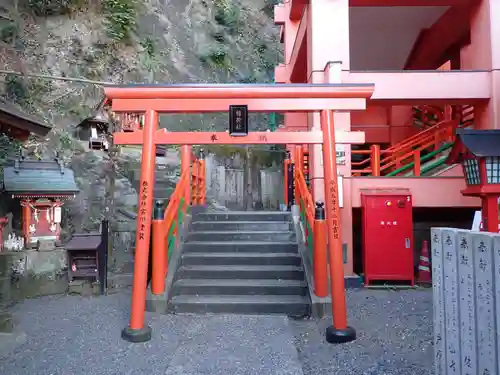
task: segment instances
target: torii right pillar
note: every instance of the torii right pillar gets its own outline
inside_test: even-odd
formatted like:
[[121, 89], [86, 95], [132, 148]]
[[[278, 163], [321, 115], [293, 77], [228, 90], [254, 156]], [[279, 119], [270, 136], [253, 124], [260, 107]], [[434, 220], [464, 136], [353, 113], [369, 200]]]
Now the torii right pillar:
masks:
[[[342, 83], [342, 71], [348, 71], [350, 67], [349, 38], [349, 0], [311, 0], [307, 12], [307, 74], [310, 83]], [[349, 179], [342, 179], [342, 184], [338, 186], [344, 192], [340, 210], [341, 228], [341, 239], [344, 256], [344, 273], [346, 277], [346, 282], [359, 282], [359, 278], [354, 278], [353, 267], [353, 247], [351, 191]], [[314, 201], [324, 201], [325, 195], [324, 170], [322, 150], [320, 145], [310, 146], [311, 182]], [[343, 145], [337, 144], [337, 172], [339, 176], [351, 177], [351, 145]], [[336, 130], [351, 131], [351, 117], [349, 112], [341, 113], [336, 111], [333, 116], [334, 125]], [[312, 130], [321, 130], [321, 124], [320, 113], [308, 115], [308, 127]]]

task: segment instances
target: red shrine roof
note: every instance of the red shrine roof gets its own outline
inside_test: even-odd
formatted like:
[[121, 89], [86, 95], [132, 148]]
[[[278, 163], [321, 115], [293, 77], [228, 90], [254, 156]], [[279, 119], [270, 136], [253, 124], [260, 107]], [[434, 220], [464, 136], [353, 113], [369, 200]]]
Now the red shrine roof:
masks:
[[41, 136], [45, 136], [51, 131], [51, 126], [41, 119], [30, 115], [23, 112], [15, 106], [0, 99], [0, 133], [4, 133], [14, 138], [18, 138], [23, 133], [28, 135], [31, 133]]

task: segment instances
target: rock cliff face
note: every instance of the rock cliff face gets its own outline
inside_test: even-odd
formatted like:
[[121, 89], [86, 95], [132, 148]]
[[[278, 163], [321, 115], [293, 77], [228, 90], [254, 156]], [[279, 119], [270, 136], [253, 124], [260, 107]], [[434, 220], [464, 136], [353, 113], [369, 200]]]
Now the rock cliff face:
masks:
[[[77, 139], [76, 124], [89, 115], [102, 97], [102, 84], [107, 83], [181, 83], [272, 82], [274, 67], [280, 60], [279, 28], [273, 25], [272, 10], [275, 0], [37, 0], [0, 0], [0, 96], [30, 113], [44, 118], [54, 127], [48, 138], [29, 140], [27, 147], [31, 157], [51, 157], [57, 149], [74, 171], [81, 192], [76, 199], [65, 206], [65, 226], [68, 232], [96, 230], [103, 215], [106, 193], [106, 177], [109, 173], [109, 157], [105, 153], [89, 150], [86, 143]], [[131, 248], [134, 236], [128, 228], [132, 229], [137, 201], [135, 186], [139, 158], [135, 150], [122, 150], [115, 161], [117, 172], [114, 197], [117, 224], [121, 229], [114, 242], [120, 249]], [[161, 117], [161, 126], [173, 131], [226, 129], [227, 114], [215, 115], [178, 115]], [[175, 186], [179, 160], [171, 156], [166, 163], [171, 172], [165, 185]], [[252, 129], [268, 128], [267, 115], [252, 115], [250, 125]], [[130, 258], [129, 253], [115, 266], [121, 268]]]
[[[275, 0], [104, 0], [97, 2], [90, 0], [19, 0], [19, 4], [6, 4], [0, 32], [6, 54], [0, 59], [1, 69], [23, 70], [29, 72], [61, 77], [76, 77], [96, 81], [116, 83], [272, 82], [274, 67], [280, 59], [279, 30], [273, 23], [271, 10]], [[16, 76], [4, 75], [5, 83], [4, 95], [57, 123], [70, 124], [86, 115], [99, 99], [101, 92], [99, 85], [71, 81], [36, 79], [23, 80]], [[162, 118], [162, 125], [174, 129], [205, 129], [222, 125], [221, 117], [205, 116], [171, 116]], [[253, 122], [255, 126], [266, 117], [262, 117]], [[0, 0], [5, 3], [12, 0]]]

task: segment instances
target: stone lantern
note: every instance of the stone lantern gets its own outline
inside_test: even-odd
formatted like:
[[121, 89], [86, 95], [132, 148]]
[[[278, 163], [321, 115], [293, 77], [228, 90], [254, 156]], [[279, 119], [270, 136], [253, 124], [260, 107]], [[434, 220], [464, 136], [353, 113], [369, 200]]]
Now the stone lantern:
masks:
[[498, 199], [500, 195], [500, 130], [476, 130], [463, 128], [457, 130], [456, 140], [454, 145], [447, 160], [448, 164], [460, 163], [462, 165], [466, 183], [466, 188], [460, 192], [465, 196], [475, 196], [481, 198], [483, 231], [498, 233], [499, 213]]

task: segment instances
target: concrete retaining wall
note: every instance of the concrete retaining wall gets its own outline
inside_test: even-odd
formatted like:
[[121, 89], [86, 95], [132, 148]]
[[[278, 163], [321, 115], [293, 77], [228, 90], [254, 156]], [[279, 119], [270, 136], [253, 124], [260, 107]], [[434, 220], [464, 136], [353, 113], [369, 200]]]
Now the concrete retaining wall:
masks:
[[500, 235], [448, 228], [431, 228], [432, 269], [433, 275], [435, 371], [435, 375], [451, 375], [500, 374], [500, 336], [496, 333], [500, 326]]
[[252, 180], [249, 188], [245, 188], [244, 183], [244, 169], [225, 165], [220, 159], [213, 155], [208, 155], [206, 159], [206, 178], [207, 194], [226, 207], [237, 210], [244, 209], [245, 195], [251, 195], [253, 204], [260, 200], [264, 209], [273, 210], [279, 209], [279, 204], [283, 202], [283, 171], [277, 168], [260, 168], [256, 166], [252, 166]]
[[57, 248], [50, 251], [27, 250], [16, 252], [0, 252], [0, 305], [9, 305], [17, 301], [27, 298], [43, 295], [65, 293], [68, 289], [67, 266], [67, 258], [66, 251], [62, 248]]

